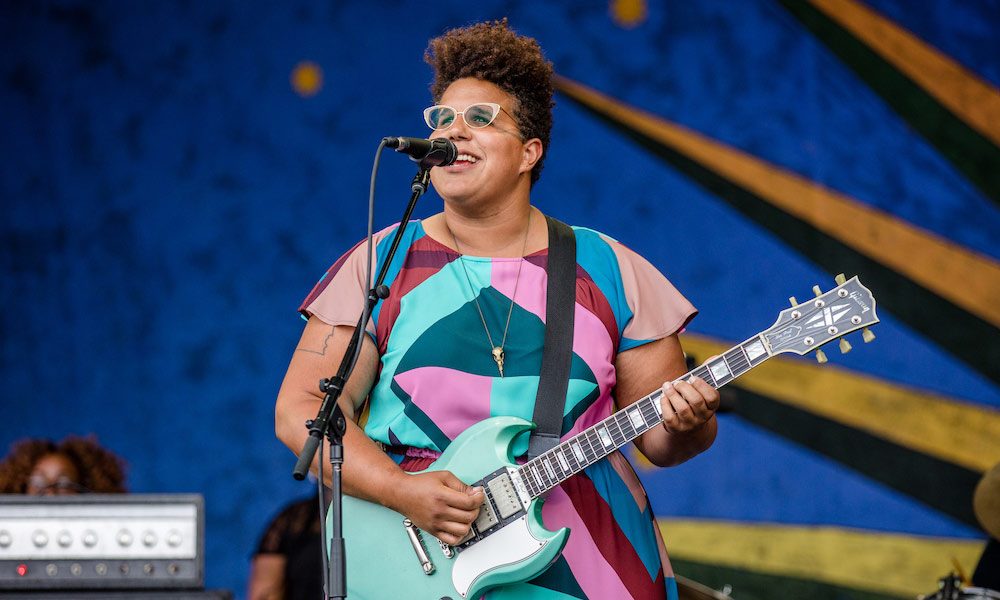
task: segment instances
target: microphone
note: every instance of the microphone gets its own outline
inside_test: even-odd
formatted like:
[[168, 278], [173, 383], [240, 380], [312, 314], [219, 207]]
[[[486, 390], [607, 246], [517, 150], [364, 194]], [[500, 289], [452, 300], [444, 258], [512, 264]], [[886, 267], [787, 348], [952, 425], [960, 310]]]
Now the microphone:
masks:
[[393, 148], [398, 152], [406, 154], [414, 161], [419, 163], [421, 167], [426, 168], [437, 166], [447, 166], [453, 164], [457, 158], [458, 154], [457, 148], [453, 142], [444, 138], [427, 139], [407, 137], [387, 137], [383, 139], [386, 147]]

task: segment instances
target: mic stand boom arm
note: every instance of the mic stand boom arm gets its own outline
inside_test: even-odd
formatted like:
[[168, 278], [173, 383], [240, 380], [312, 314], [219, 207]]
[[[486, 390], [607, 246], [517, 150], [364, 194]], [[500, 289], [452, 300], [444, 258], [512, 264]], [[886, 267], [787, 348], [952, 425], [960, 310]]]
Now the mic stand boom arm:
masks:
[[325, 394], [316, 418], [306, 422], [309, 434], [293, 470], [293, 477], [298, 480], [304, 479], [316, 453], [322, 437], [326, 436], [330, 444], [330, 460], [332, 468], [330, 518], [331, 523], [330, 556], [331, 585], [328, 591], [330, 598], [346, 598], [345, 558], [344, 541], [342, 535], [341, 488], [341, 469], [343, 462], [343, 437], [346, 430], [345, 415], [337, 402], [354, 367], [356, 359], [372, 310], [379, 300], [388, 297], [389, 289], [383, 283], [418, 199], [427, 189], [430, 167], [422, 165], [411, 183], [412, 194], [385, 258], [378, 272], [374, 285], [369, 291], [365, 308], [335, 376], [321, 380], [318, 387]]

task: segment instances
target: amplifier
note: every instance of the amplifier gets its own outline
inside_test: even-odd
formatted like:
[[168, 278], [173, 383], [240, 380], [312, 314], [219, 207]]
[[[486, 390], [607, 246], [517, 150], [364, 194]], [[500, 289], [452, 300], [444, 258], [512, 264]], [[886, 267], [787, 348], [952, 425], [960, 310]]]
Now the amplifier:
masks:
[[0, 591], [0, 600], [233, 600], [233, 593], [228, 590], [141, 590], [121, 591], [95, 590], [31, 591], [27, 590], [11, 591]]
[[107, 495], [88, 494], [59, 496], [0, 495], [0, 590], [91, 589], [196, 589], [204, 586], [204, 521], [203, 500], [200, 495]]
[[7, 592], [0, 590], [0, 600], [233, 600], [233, 593], [228, 590], [140, 590], [124, 591], [92, 590], [34, 591], [24, 590]]

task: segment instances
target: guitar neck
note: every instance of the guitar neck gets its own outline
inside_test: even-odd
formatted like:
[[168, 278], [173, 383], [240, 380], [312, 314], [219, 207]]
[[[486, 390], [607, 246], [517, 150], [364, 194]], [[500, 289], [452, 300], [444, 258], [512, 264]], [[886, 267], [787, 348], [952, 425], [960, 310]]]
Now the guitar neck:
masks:
[[[544, 495], [547, 491], [605, 457], [663, 422], [660, 400], [662, 392], [657, 390], [520, 466], [518, 471], [531, 497], [535, 498]], [[715, 388], [720, 388], [770, 358], [771, 354], [763, 340], [763, 334], [758, 334], [679, 378], [683, 380], [691, 376], [699, 377]]]

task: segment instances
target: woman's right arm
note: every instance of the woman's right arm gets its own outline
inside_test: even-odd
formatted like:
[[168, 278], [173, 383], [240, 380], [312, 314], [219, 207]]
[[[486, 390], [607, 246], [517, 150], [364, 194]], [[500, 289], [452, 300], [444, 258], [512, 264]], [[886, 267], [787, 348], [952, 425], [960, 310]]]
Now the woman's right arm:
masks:
[[[357, 364], [338, 401], [348, 420], [344, 438], [343, 489], [347, 494], [383, 505], [410, 518], [416, 526], [450, 544], [454, 544], [466, 534], [484, 499], [482, 490], [468, 486], [446, 471], [408, 475], [370, 439], [356, 423], [362, 403], [376, 380], [379, 357], [370, 336], [365, 335]], [[278, 438], [297, 454], [309, 435], [304, 421], [315, 417], [323, 398], [317, 382], [335, 374], [355, 329], [351, 326], [331, 326], [312, 316], [308, 322], [293, 355], [277, 398], [275, 413], [275, 427]], [[330, 464], [323, 464], [324, 476], [328, 482], [331, 475]], [[318, 467], [314, 459], [313, 470]]]

